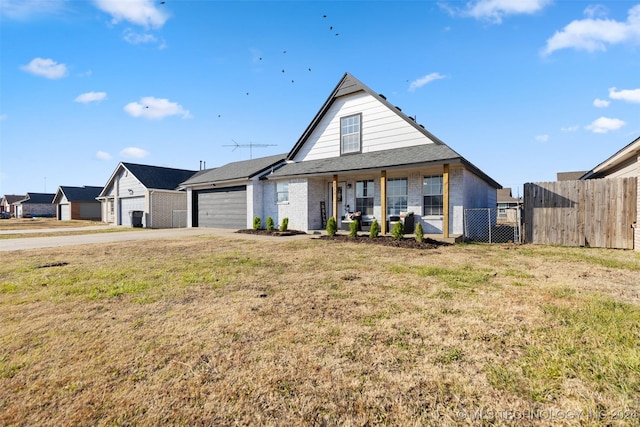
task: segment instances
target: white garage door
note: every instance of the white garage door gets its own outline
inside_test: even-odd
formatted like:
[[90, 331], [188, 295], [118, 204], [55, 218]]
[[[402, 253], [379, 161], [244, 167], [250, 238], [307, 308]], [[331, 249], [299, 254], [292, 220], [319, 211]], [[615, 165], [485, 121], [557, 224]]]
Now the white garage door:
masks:
[[195, 193], [194, 202], [194, 207], [196, 211], [196, 215], [194, 219], [197, 219], [195, 226], [202, 227], [206, 227], [232, 229], [245, 229], [247, 226], [247, 199], [246, 186], [237, 186], [217, 189], [199, 191]]
[[[135, 197], [133, 198], [123, 198], [119, 199], [120, 209], [120, 225], [131, 226], [131, 212], [135, 210], [136, 211], [145, 211], [145, 197]], [[145, 226], [145, 221], [143, 215], [143, 226]]]
[[71, 220], [71, 211], [70, 204], [60, 204], [60, 219], [63, 220]]

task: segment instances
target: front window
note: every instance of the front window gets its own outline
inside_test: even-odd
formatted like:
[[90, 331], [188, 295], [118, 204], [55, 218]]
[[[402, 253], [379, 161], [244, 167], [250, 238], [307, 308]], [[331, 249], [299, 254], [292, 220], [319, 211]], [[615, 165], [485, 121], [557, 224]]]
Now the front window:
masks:
[[277, 202], [280, 203], [285, 203], [289, 201], [289, 199], [288, 182], [279, 182], [276, 184], [277, 188], [276, 187], [277, 195]]
[[366, 181], [356, 181], [356, 211], [362, 212], [362, 215], [373, 215], [374, 197], [374, 180], [370, 180]]
[[406, 178], [402, 178], [400, 179], [389, 179], [387, 182], [387, 215], [400, 215], [401, 212], [407, 212], [407, 199], [408, 201], [407, 191], [408, 187]]
[[498, 217], [502, 218], [506, 218], [507, 216], [508, 203], [498, 203]]
[[423, 198], [424, 204], [423, 209], [424, 215], [443, 215], [443, 177], [441, 176], [430, 176], [424, 177], [423, 184]]
[[353, 153], [357, 153], [361, 151], [361, 114], [341, 118], [341, 154]]

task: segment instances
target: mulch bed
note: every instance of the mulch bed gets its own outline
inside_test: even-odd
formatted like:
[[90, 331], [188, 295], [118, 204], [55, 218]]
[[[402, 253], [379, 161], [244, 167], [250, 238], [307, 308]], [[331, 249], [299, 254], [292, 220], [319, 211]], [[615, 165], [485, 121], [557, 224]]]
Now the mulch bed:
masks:
[[332, 237], [325, 235], [318, 237], [323, 240], [330, 240], [338, 242], [348, 242], [364, 244], [373, 244], [385, 246], [414, 249], [435, 249], [442, 246], [449, 246], [449, 243], [437, 241], [432, 239], [426, 238], [421, 242], [417, 242], [414, 237], [407, 237], [400, 239], [396, 239], [392, 236], [380, 236], [373, 238], [363, 235], [356, 237], [352, 237], [348, 235], [338, 234]]
[[[400, 239], [396, 239], [392, 236], [379, 236], [373, 239], [367, 235], [360, 235], [356, 237], [352, 237], [347, 234], [337, 234], [332, 237], [325, 235], [316, 237], [321, 240], [328, 240], [338, 242], [347, 242], [363, 244], [371, 244], [394, 247], [414, 249], [434, 249], [443, 246], [449, 246], [451, 243], [442, 242], [427, 238], [424, 239], [423, 242], [417, 242], [414, 237], [407, 237]], [[303, 234], [308, 234], [304, 232], [296, 230], [289, 230], [282, 232], [275, 230], [270, 231], [265, 229], [256, 230], [252, 229], [240, 229], [237, 233], [258, 235], [271, 236], [289, 236]]]
[[304, 232], [297, 230], [289, 230], [282, 232], [275, 230], [271, 230], [261, 229], [257, 230], [251, 229], [242, 229], [235, 232], [243, 234], [249, 234], [269, 236], [290, 236], [304, 234], [308, 234]]

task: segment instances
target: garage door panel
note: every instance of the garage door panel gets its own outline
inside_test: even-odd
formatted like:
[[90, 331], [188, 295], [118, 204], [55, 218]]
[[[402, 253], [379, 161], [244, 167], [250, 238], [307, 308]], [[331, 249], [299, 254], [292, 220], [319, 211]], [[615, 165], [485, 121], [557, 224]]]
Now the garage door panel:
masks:
[[61, 220], [71, 220], [71, 211], [70, 204], [60, 204], [60, 212]]
[[198, 192], [197, 199], [197, 218], [199, 227], [205, 227], [235, 229], [242, 229], [246, 228], [247, 219], [247, 203], [246, 186], [210, 190]]
[[127, 226], [131, 226], [131, 217], [130, 212], [135, 210], [144, 211], [145, 209], [145, 197], [135, 197], [133, 198], [123, 198], [119, 199], [120, 207], [120, 219], [121, 225]]

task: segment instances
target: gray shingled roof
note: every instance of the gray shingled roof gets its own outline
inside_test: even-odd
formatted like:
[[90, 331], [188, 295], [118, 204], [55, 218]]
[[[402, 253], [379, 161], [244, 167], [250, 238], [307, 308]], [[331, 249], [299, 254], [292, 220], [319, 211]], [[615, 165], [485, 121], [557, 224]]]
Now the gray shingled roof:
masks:
[[61, 191], [69, 202], [97, 202], [96, 197], [98, 197], [104, 187], [90, 186], [77, 187], [69, 186], [60, 186], [57, 194], [56, 192], [56, 198], [53, 199], [55, 203], [57, 196]]
[[181, 184], [186, 187], [197, 184], [221, 182], [244, 179], [248, 179], [267, 171], [281, 163], [285, 160], [287, 154], [280, 154], [249, 160], [229, 163], [223, 166], [198, 172], [189, 179]]
[[288, 163], [268, 176], [268, 178], [338, 174], [343, 173], [351, 173], [359, 171], [378, 170], [402, 167], [414, 167], [432, 164], [455, 163], [462, 163], [471, 170], [496, 188], [502, 188], [499, 184], [475, 166], [462, 157], [446, 145], [434, 144], [426, 144], [416, 146], [358, 154], [292, 163]]
[[170, 190], [174, 190], [184, 181], [194, 175], [196, 171], [190, 170], [186, 170], [155, 166], [127, 163], [122, 163], [147, 189]]

